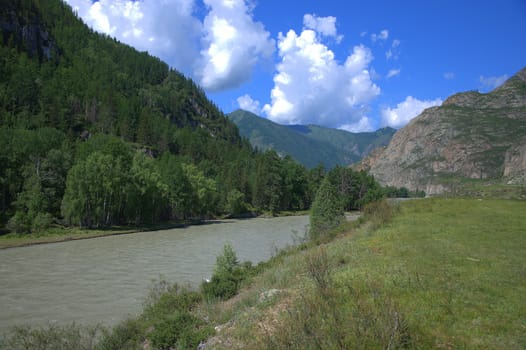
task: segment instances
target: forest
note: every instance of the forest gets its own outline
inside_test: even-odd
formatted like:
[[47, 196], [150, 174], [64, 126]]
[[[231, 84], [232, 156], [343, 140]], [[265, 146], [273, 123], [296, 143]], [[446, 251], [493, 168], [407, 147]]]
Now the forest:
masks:
[[[252, 148], [247, 140], [240, 137], [236, 126], [210, 101], [199, 86], [158, 59], [125, 45], [110, 37], [96, 33], [85, 25], [68, 5], [59, 0], [0, 0], [0, 225], [14, 232], [35, 232], [55, 224], [90, 228], [126, 224], [136, 225], [164, 221], [179, 221], [265, 212], [273, 212], [309, 209], [319, 185], [327, 173], [322, 165], [309, 170], [288, 157], [282, 157], [273, 151], [261, 152]], [[356, 208], [384, 193], [371, 175], [337, 167], [330, 174], [343, 197], [346, 209]]]

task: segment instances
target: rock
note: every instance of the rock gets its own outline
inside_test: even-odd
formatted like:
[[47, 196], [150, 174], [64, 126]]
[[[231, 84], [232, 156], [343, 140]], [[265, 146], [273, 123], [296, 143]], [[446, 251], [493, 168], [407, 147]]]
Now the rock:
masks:
[[441, 106], [427, 109], [394, 135], [387, 147], [375, 151], [354, 167], [358, 170], [369, 170], [382, 185], [405, 187], [412, 191], [423, 190], [429, 195], [438, 194], [452, 190], [452, 184], [457, 183], [464, 179], [499, 179], [510, 178], [513, 183], [526, 184], [526, 153], [526, 88], [526, 67], [498, 88], [487, 94], [472, 91], [451, 96]]
[[260, 293], [258, 299], [258, 303], [261, 303], [266, 302], [270, 300], [282, 292], [281, 290], [277, 289], [271, 289]]

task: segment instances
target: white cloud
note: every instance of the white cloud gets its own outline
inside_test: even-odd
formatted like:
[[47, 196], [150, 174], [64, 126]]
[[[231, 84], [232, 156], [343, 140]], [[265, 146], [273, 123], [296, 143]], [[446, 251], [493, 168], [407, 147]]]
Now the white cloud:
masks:
[[270, 33], [265, 30], [263, 24], [254, 21], [251, 9], [244, 0], [203, 0], [210, 10], [204, 21], [204, 29], [203, 48], [201, 52], [201, 65], [196, 74], [203, 87], [211, 91], [216, 91], [238, 86], [249, 79], [255, 66], [261, 59], [270, 58], [275, 49], [275, 41], [269, 38]]
[[338, 128], [340, 129], [355, 133], [373, 131], [374, 129], [371, 124], [371, 123], [370, 119], [366, 116], [362, 116], [360, 120], [352, 124], [348, 124], [342, 125]]
[[125, 43], [159, 57], [173, 67], [198, 81], [206, 90], [215, 91], [235, 87], [249, 79], [256, 64], [263, 59], [271, 56], [275, 49], [275, 44], [262, 24], [253, 20], [252, 9], [247, 0], [204, 0], [208, 13], [202, 23], [194, 14], [195, 0], [168, 0], [158, 1], [136, 0], [100, 0], [96, 2], [89, 0], [66, 0], [86, 23], [96, 30], [115, 37]]
[[391, 78], [399, 75], [401, 71], [400, 69], [391, 69], [387, 74], [386, 78], [389, 79]]
[[253, 100], [250, 95], [246, 94], [245, 95], [238, 97], [237, 100], [240, 109], [241, 109], [254, 113], [254, 114], [259, 115], [260, 111], [260, 102], [256, 100]]
[[508, 75], [501, 75], [503, 76], [495, 77], [496, 76], [488, 77], [480, 76], [479, 80], [480, 82], [480, 86], [481, 90], [485, 91], [489, 91], [494, 89], [498, 87], [504, 83], [508, 78]]
[[452, 72], [447, 72], [443, 74], [444, 79], [449, 80], [451, 80], [455, 79], [455, 74]]
[[369, 109], [369, 104], [380, 92], [380, 88], [371, 81], [369, 66], [373, 58], [370, 50], [362, 45], [354, 47], [353, 52], [346, 60], [344, 64], [340, 64], [335, 58], [334, 53], [323, 43], [314, 30], [304, 29], [299, 36], [295, 31], [291, 30], [285, 35], [279, 34], [278, 45], [281, 62], [276, 66], [277, 72], [274, 78], [274, 87], [271, 92], [271, 103], [264, 106], [263, 110], [270, 120], [283, 124], [307, 124], [311, 123], [334, 127], [353, 125], [361, 120]]
[[397, 60], [399, 57], [399, 52], [400, 40], [396, 39], [394, 39], [389, 50], [385, 53], [387, 61], [388, 60], [392, 59]]
[[188, 75], [192, 75], [196, 60], [199, 55], [199, 43], [202, 26], [199, 20], [193, 17], [194, 5], [194, 0], [139, 1], [125, 0], [100, 0], [96, 2], [89, 0], [66, 0], [84, 21], [95, 30], [109, 35], [142, 51], [147, 51], [151, 54], [157, 56], [177, 69]]
[[387, 40], [389, 36], [389, 32], [387, 29], [383, 29], [379, 34], [371, 34], [371, 40], [374, 42], [379, 41], [377, 40], [383, 41]]
[[334, 37], [339, 44], [343, 38], [343, 36], [337, 34], [336, 23], [336, 17], [331, 16], [325, 17], [319, 17], [313, 14], [305, 14], [303, 19], [304, 27], [307, 29], [311, 29], [325, 36], [330, 37]]
[[382, 110], [381, 115], [382, 120], [381, 122], [382, 126], [390, 126], [394, 128], [399, 128], [404, 126], [412, 119], [420, 114], [423, 110], [434, 106], [438, 106], [442, 104], [442, 100], [438, 98], [434, 100], [427, 100], [421, 101], [409, 95], [403, 102], [398, 103], [395, 108], [387, 108]]

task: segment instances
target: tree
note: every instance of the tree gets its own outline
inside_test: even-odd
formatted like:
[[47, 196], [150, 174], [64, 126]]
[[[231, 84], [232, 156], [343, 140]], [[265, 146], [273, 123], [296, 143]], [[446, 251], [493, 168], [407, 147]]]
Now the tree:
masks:
[[128, 205], [128, 211], [132, 219], [137, 223], [144, 222], [153, 222], [161, 217], [162, 210], [165, 204], [168, 191], [168, 186], [162, 181], [162, 177], [154, 163], [154, 160], [148, 157], [142, 152], [135, 153], [130, 171], [130, 179], [131, 187], [129, 188]]
[[322, 182], [318, 190], [311, 209], [310, 220], [310, 229], [309, 233], [311, 239], [318, 239], [325, 235], [332, 229], [338, 226], [344, 219], [344, 215], [343, 206], [337, 189], [327, 176]]
[[127, 186], [129, 182], [128, 174], [123, 165], [121, 159], [96, 151], [83, 160], [75, 164], [68, 173], [66, 184], [66, 191], [62, 203], [62, 213], [67, 222], [81, 226], [94, 227], [111, 225], [117, 221], [123, 209]]
[[235, 252], [230, 244], [224, 245], [222, 255], [217, 256], [213, 274], [210, 282], [205, 282], [202, 286], [204, 295], [211, 299], [227, 299], [235, 295], [238, 291], [240, 283], [246, 275], [239, 263]]

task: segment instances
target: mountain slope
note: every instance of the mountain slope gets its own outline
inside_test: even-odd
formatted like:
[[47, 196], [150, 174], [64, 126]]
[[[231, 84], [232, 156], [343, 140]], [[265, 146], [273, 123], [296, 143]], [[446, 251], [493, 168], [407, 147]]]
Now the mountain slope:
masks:
[[381, 129], [375, 132], [353, 133], [341, 130], [331, 129], [313, 125], [299, 125], [283, 126], [244, 110], [238, 110], [229, 114], [228, 117], [238, 126], [240, 134], [250, 140], [252, 145], [260, 149], [274, 149], [280, 154], [289, 155], [304, 165], [311, 168], [323, 163], [326, 167], [331, 168], [337, 165], [347, 165], [358, 161], [373, 149], [379, 146], [386, 145], [394, 133], [394, 129], [388, 128]]
[[437, 194], [447, 191], [455, 191], [465, 183], [474, 181], [487, 182], [504, 181], [510, 184], [525, 184], [526, 177], [526, 69], [523, 69], [501, 86], [486, 94], [471, 91], [450, 96], [440, 107], [434, 107], [426, 110], [395, 134], [387, 147], [375, 152], [356, 168], [367, 169], [383, 184], [400, 187], [406, 187], [411, 190], [425, 190], [427, 194]]
[[236, 142], [240, 141], [236, 128], [206, 96], [196, 84], [158, 59], [91, 30], [73, 12], [70, 6], [59, 0], [40, 1], [0, 0], [0, 19], [0, 113], [0, 124], [10, 127], [34, 128], [46, 126], [55, 127], [74, 135], [100, 132], [121, 135], [127, 140], [165, 149], [170, 141], [168, 132], [172, 126], [194, 128], [199, 127], [218, 138]]

